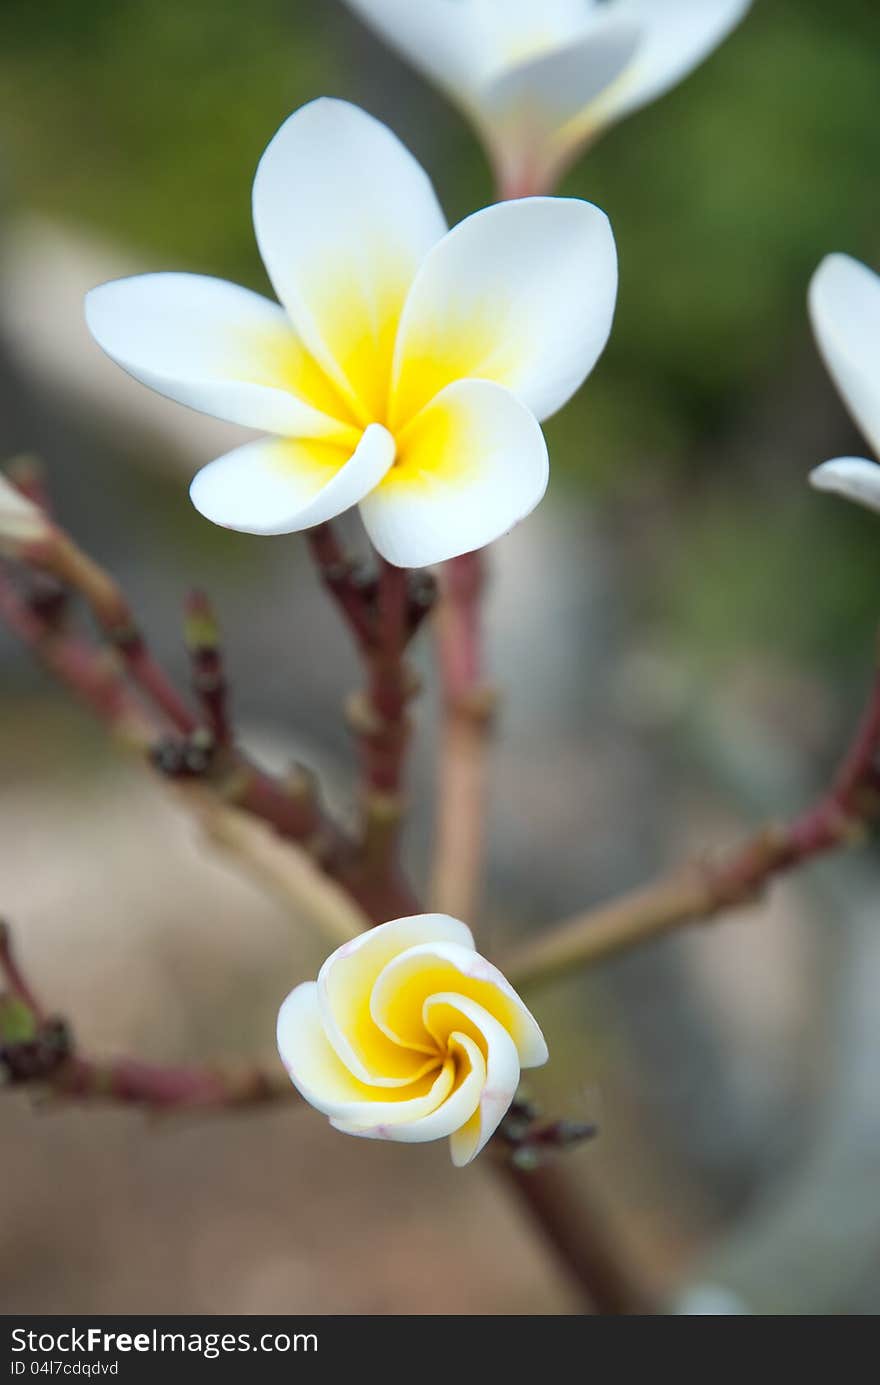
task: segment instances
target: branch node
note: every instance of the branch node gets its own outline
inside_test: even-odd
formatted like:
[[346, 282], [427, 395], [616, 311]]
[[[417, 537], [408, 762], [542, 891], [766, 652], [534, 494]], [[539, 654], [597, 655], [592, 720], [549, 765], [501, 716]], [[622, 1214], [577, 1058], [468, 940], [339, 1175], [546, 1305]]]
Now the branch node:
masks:
[[462, 719], [467, 720], [479, 726], [490, 726], [496, 718], [500, 705], [500, 694], [493, 685], [485, 684], [470, 688], [458, 694], [455, 698], [452, 710], [455, 715]]
[[33, 1038], [0, 1044], [0, 1068], [8, 1085], [22, 1085], [27, 1083], [44, 1081], [53, 1077], [73, 1053], [73, 1041], [67, 1025], [61, 1018], [50, 1018], [40, 1024]]
[[283, 787], [290, 798], [304, 805], [316, 803], [318, 792], [317, 777], [314, 770], [299, 762], [295, 762], [289, 768], [283, 780]]
[[520, 1171], [530, 1171], [538, 1168], [556, 1154], [575, 1148], [597, 1135], [596, 1124], [578, 1122], [565, 1118], [541, 1122], [539, 1109], [526, 1099], [515, 1099], [498, 1130], [498, 1138], [509, 1150], [509, 1162]]

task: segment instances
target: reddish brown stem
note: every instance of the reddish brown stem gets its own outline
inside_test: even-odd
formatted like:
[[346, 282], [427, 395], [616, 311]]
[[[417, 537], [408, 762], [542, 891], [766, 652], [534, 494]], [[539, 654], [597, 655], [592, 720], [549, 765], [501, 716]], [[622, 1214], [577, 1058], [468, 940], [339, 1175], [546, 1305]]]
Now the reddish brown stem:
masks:
[[483, 684], [481, 606], [485, 582], [485, 566], [481, 552], [461, 556], [444, 565], [439, 609], [436, 618], [437, 651], [443, 698], [443, 723], [441, 732], [435, 851], [430, 896], [434, 906], [461, 918], [472, 918], [477, 906], [484, 867], [486, 803], [488, 787], [488, 741], [496, 703], [494, 690]]
[[281, 1074], [268, 1073], [255, 1066], [158, 1065], [127, 1057], [101, 1061], [74, 1055], [52, 1076], [51, 1089], [56, 1096], [71, 1100], [128, 1104], [165, 1112], [184, 1109], [224, 1109], [280, 1101], [297, 1101], [298, 1095], [290, 1082]]
[[[362, 823], [359, 857], [353, 867], [358, 888], [377, 905], [395, 899], [399, 913], [410, 913], [417, 905], [400, 869], [397, 855], [404, 810], [404, 767], [410, 729], [406, 708], [417, 687], [403, 656], [413, 628], [407, 572], [380, 560], [376, 602], [376, 638], [363, 650], [368, 687], [349, 701], [349, 721], [358, 746], [361, 763], [361, 801]], [[374, 913], [377, 923], [395, 915]]]
[[651, 1312], [648, 1293], [624, 1258], [610, 1227], [605, 1213], [580, 1180], [575, 1182], [574, 1172], [557, 1158], [528, 1169], [519, 1168], [500, 1147], [495, 1147], [496, 1161], [503, 1178], [534, 1225], [582, 1290], [597, 1315], [637, 1315]]
[[224, 1108], [277, 1100], [299, 1100], [294, 1088], [281, 1073], [267, 1073], [254, 1066], [161, 1065], [128, 1058], [100, 1061], [77, 1054], [70, 1032], [63, 1022], [48, 1018], [13, 953], [9, 926], [0, 919], [0, 977], [7, 991], [26, 1006], [36, 1023], [34, 1036], [0, 1045], [0, 1066], [14, 1085], [39, 1084], [59, 1096], [71, 1099], [128, 1103], [160, 1110], [187, 1108]]
[[331, 524], [327, 523], [307, 531], [307, 540], [321, 580], [331, 595], [360, 648], [367, 649], [375, 638], [375, 614], [372, 607], [372, 594], [369, 583], [362, 578], [360, 568], [345, 552]]
[[402, 789], [404, 759], [408, 737], [406, 706], [412, 691], [403, 659], [407, 636], [407, 573], [380, 560], [378, 596], [378, 637], [368, 660], [368, 720], [360, 729], [366, 794], [398, 796]]
[[[384, 881], [365, 871], [359, 844], [346, 835], [329, 816], [322, 812], [309, 785], [281, 784], [231, 748], [203, 757], [202, 768], [195, 774], [186, 768], [187, 743], [168, 745], [162, 743], [160, 728], [126, 684], [113, 655], [94, 646], [80, 636], [54, 628], [52, 622], [30, 607], [8, 578], [0, 572], [0, 617], [58, 680], [89, 707], [106, 727], [127, 739], [138, 750], [150, 756], [162, 773], [173, 778], [199, 777], [223, 800], [265, 820], [282, 836], [308, 851], [329, 876], [339, 882], [375, 922], [415, 911], [413, 894], [396, 872]], [[174, 764], [164, 762], [169, 749], [173, 751]]]
[[191, 657], [193, 689], [202, 711], [203, 717], [216, 745], [223, 747], [229, 746], [233, 740], [228, 704], [228, 691], [218, 623], [209, 599], [203, 591], [192, 591], [185, 602], [185, 641]]
[[155, 736], [157, 728], [141, 704], [127, 687], [113, 655], [95, 649], [88, 641], [76, 635], [56, 630], [51, 621], [30, 606], [7, 577], [0, 573], [0, 616], [6, 624], [35, 654], [52, 674], [86, 704], [112, 730], [120, 730], [145, 746]]
[[63, 530], [53, 527], [50, 539], [24, 547], [20, 556], [30, 566], [49, 573], [65, 586], [79, 593], [87, 603], [97, 623], [110, 642], [121, 654], [130, 676], [149, 700], [178, 731], [187, 734], [195, 729], [197, 721], [164, 672], [155, 661], [137, 624], [130, 606], [120, 587], [109, 574], [80, 549]]

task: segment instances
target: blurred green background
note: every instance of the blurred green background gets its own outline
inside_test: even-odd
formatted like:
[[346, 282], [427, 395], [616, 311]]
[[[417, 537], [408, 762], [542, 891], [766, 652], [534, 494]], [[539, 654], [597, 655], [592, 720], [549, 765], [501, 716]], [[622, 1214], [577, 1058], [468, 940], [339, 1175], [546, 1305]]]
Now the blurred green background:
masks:
[[[579, 397], [548, 425], [553, 477], [547, 505], [498, 548], [489, 631], [507, 706], [497, 753], [486, 946], [644, 879], [653, 869], [799, 804], [825, 777], [865, 691], [880, 600], [880, 529], [877, 517], [809, 490], [806, 475], [826, 457], [864, 450], [818, 359], [805, 314], [809, 275], [830, 250], [878, 263], [880, 18], [873, 0], [760, 0], [728, 41], [681, 86], [605, 135], [571, 172], [563, 191], [594, 200], [610, 214], [621, 255], [621, 299], [609, 348]], [[0, 221], [6, 277], [0, 299], [0, 449], [42, 451], [62, 517], [126, 582], [162, 656], [185, 678], [175, 613], [188, 582], [207, 582], [222, 611], [240, 724], [325, 767], [339, 798], [349, 789], [350, 754], [337, 705], [358, 674], [341, 632], [331, 625], [298, 543], [222, 533], [195, 516], [185, 496], [185, 475], [212, 455], [201, 433], [167, 466], [168, 438], [152, 422], [192, 417], [170, 403], [131, 419], [49, 365], [52, 334], [85, 359], [78, 275], [113, 276], [117, 250], [128, 270], [193, 269], [267, 289], [250, 226], [250, 184], [261, 149], [291, 110], [321, 93], [347, 97], [389, 122], [429, 169], [452, 222], [492, 199], [487, 163], [464, 119], [334, 0], [0, 0]], [[878, 1311], [878, 952], [876, 860], [869, 853], [777, 891], [768, 911], [648, 950], [539, 1000], [555, 1057], [541, 1099], [603, 1129], [586, 1166], [627, 1241], [666, 1290], [728, 1230], [723, 1278], [770, 1311]], [[39, 1123], [18, 1107], [9, 1125], [0, 1292], [14, 1311], [575, 1311], [573, 1296], [479, 1169], [458, 1180], [440, 1149], [421, 1156], [335, 1137], [318, 1119], [292, 1132], [277, 1115], [244, 1127], [223, 1121], [156, 1141], [119, 1115]], [[90, 1042], [166, 1056], [271, 1050], [275, 1005], [320, 959], [315, 945], [215, 863], [200, 861], [182, 824], [132, 771], [118, 772], [98, 735], [30, 674], [27, 661], [0, 633], [3, 907], [27, 927], [26, 954]], [[430, 694], [420, 706], [409, 851], [418, 870], [427, 857], [433, 718], [426, 639], [419, 650]], [[56, 271], [78, 288], [53, 311]], [[36, 356], [28, 351], [30, 311], [44, 323]]]

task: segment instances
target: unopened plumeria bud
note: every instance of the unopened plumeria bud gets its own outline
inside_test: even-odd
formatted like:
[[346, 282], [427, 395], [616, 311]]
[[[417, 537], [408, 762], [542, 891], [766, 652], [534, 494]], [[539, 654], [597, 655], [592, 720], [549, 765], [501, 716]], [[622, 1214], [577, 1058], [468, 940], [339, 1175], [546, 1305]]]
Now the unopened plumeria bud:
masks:
[[300, 984], [280, 1007], [277, 1035], [280, 1055], [295, 1086], [339, 1131], [364, 1137], [417, 1144], [449, 1136], [453, 1164], [463, 1167], [477, 1155], [496, 1130], [513, 1102], [522, 1069], [546, 1063], [547, 1046], [535, 1019], [501, 973], [477, 953], [470, 930], [460, 921], [443, 914], [426, 914], [392, 921], [366, 932], [334, 952], [321, 968], [317, 981]]
[[579, 200], [534, 198], [481, 210], [448, 232], [432, 186], [418, 163], [386, 127], [347, 102], [323, 99], [306, 106], [285, 121], [262, 157], [253, 187], [254, 222], [261, 254], [283, 307], [223, 281], [189, 274], [159, 273], [106, 284], [87, 296], [87, 325], [103, 349], [131, 374], [172, 399], [274, 436], [248, 443], [202, 469], [190, 491], [197, 510], [218, 524], [248, 533], [279, 534], [315, 527], [357, 505], [374, 546], [393, 565], [419, 568], [479, 548], [505, 533], [539, 503], [548, 480], [548, 455], [539, 422], [561, 408], [592, 370], [609, 336], [617, 289], [616, 249], [608, 220], [598, 208]]
[[[858, 261], [844, 254], [831, 254], [823, 260], [810, 283], [809, 308], [816, 339], [825, 362], [851, 414], [876, 456], [880, 458], [880, 276]], [[876, 511], [880, 511], [880, 465], [865, 458], [845, 457], [829, 461], [814, 469], [810, 476], [811, 484], [818, 489], [836, 493]]]
[[581, 149], [604, 129], [663, 94], [689, 74], [728, 35], [749, 8], [748, 0], [557, 0], [348, 0], [349, 5], [404, 55], [452, 96], [481, 132], [505, 194], [550, 190]]
[[51, 536], [51, 524], [41, 509], [14, 486], [4, 476], [0, 475], [0, 551], [7, 556], [17, 557], [27, 545], [44, 541]]
[[184, 604], [184, 641], [190, 652], [195, 653], [216, 649], [221, 641], [218, 623], [212, 604], [206, 594], [198, 589], [188, 594]]

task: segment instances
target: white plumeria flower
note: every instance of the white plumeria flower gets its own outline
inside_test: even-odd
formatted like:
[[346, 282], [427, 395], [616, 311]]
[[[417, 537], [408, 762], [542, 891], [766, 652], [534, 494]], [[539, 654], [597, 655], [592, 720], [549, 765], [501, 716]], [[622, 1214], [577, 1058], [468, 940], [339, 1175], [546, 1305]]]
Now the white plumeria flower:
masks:
[[605, 128], [663, 94], [690, 73], [741, 20], [752, 0], [540, 0], [348, 0], [348, 4], [461, 105], [482, 134], [505, 196], [550, 189], [586, 143]]
[[449, 1136], [453, 1163], [463, 1167], [480, 1152], [497, 1128], [515, 1096], [521, 1069], [543, 1065], [549, 1053], [536, 1021], [501, 973], [477, 953], [468, 926], [444, 914], [427, 914], [395, 920], [369, 930], [333, 953], [321, 968], [317, 981], [299, 984], [280, 1008], [277, 1033], [279, 1052], [294, 1085], [308, 1102], [326, 1115], [337, 1130], [364, 1137], [416, 1144]]
[[[849, 410], [876, 456], [880, 458], [880, 276], [858, 261], [844, 254], [831, 254], [824, 259], [812, 278], [809, 293], [809, 307], [815, 335], [825, 362]], [[865, 458], [845, 457], [829, 461], [814, 469], [809, 480], [818, 489], [837, 493], [880, 512], [880, 465]]]
[[0, 553], [9, 556], [16, 556], [27, 545], [40, 542], [50, 537], [51, 526], [42, 510], [23, 494], [4, 477], [0, 475]]
[[609, 337], [616, 295], [617, 267], [613, 235], [604, 212], [581, 200], [539, 198], [483, 209], [449, 231], [423, 168], [384, 125], [348, 103], [321, 98], [291, 115], [270, 143], [258, 167], [252, 196], [259, 250], [283, 307], [224, 281], [187, 274], [153, 274], [106, 284], [87, 295], [87, 323], [102, 348], [131, 374], [176, 401], [276, 436], [246, 444], [202, 469], [190, 490], [196, 508], [215, 523], [246, 532], [277, 535], [315, 526], [356, 505], [378, 552], [396, 566], [419, 568], [489, 544], [531, 511], [542, 497], [548, 478], [547, 452], [539, 422], [562, 407], [589, 374]]

